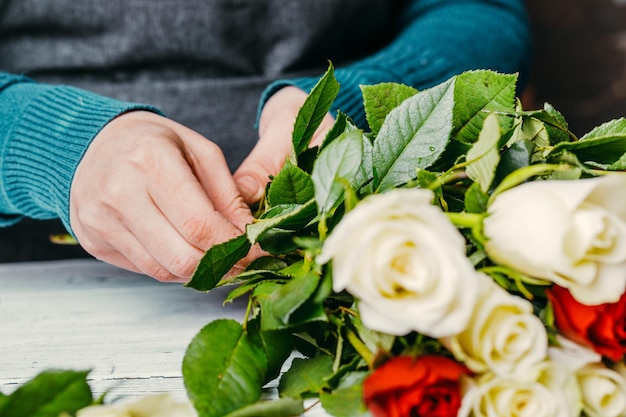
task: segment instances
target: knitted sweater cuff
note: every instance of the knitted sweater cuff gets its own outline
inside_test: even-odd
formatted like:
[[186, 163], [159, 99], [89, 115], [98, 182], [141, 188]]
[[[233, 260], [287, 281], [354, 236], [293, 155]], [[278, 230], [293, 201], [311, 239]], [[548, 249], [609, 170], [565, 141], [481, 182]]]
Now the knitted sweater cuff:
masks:
[[112, 119], [125, 112], [142, 109], [159, 112], [151, 106], [117, 101], [68, 86], [54, 86], [31, 83], [19, 83], [3, 90], [4, 102], [20, 103], [22, 109], [13, 109], [14, 121], [6, 135], [0, 151], [0, 172], [3, 176], [0, 187], [1, 197], [5, 201], [4, 216], [0, 216], [0, 225], [6, 225], [16, 221], [22, 216], [39, 219], [60, 218], [71, 233], [69, 218], [69, 203], [70, 189], [75, 171], [87, 148], [98, 132]]

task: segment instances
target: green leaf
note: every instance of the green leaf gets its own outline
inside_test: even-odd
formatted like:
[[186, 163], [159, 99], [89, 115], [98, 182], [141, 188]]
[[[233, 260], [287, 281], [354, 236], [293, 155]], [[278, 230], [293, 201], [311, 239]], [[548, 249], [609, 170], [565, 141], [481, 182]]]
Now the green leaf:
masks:
[[344, 185], [340, 180], [351, 182], [353, 181], [360, 168], [363, 155], [363, 135], [361, 131], [351, 131], [343, 134], [324, 149], [320, 154], [314, 165], [312, 176], [315, 189], [315, 199], [317, 203], [319, 213], [329, 213], [340, 202], [343, 195]]
[[330, 356], [320, 355], [315, 357], [306, 359], [298, 358], [294, 359], [290, 368], [280, 379], [279, 390], [281, 396], [297, 398], [309, 394], [317, 394], [321, 393], [323, 389], [327, 388], [327, 378], [331, 376], [333, 372], [332, 366], [334, 361]]
[[550, 145], [550, 137], [548, 132], [544, 123], [534, 117], [522, 116], [520, 121], [515, 126], [511, 137], [507, 144], [507, 145], [511, 146], [515, 143], [524, 141], [527, 142], [532, 142], [539, 147], [545, 147]]
[[319, 149], [319, 153], [329, 144], [344, 133], [357, 130], [360, 130], [349, 117], [344, 112], [338, 111], [335, 122], [327, 134]]
[[484, 122], [483, 127], [476, 142], [467, 154], [467, 159], [469, 163], [466, 169], [467, 174], [473, 181], [478, 182], [482, 190], [487, 192], [493, 180], [496, 169], [500, 159], [499, 148], [498, 144], [501, 136], [500, 128], [498, 118], [494, 113], [490, 113]]
[[231, 270], [234, 265], [246, 256], [251, 247], [251, 244], [245, 234], [243, 234], [223, 243], [212, 246], [204, 255], [197, 266], [191, 280], [184, 285], [199, 291], [208, 291], [214, 288], [220, 281], [222, 277]]
[[41, 373], [29, 381], [25, 383], [9, 396], [3, 396], [0, 400], [0, 416], [5, 417], [57, 417], [63, 413], [74, 414], [80, 409], [90, 405], [93, 401], [93, 395], [86, 379], [89, 371], [73, 371], [49, 370]]
[[298, 245], [294, 242], [294, 238], [298, 235], [296, 231], [273, 228], [261, 234], [258, 239], [258, 242], [262, 249], [269, 253], [277, 256], [292, 253], [298, 249]]
[[281, 399], [269, 401], [261, 401], [251, 405], [247, 406], [227, 415], [226, 417], [283, 417], [300, 416], [305, 412], [302, 400], [291, 398], [281, 398]]
[[364, 193], [368, 194], [373, 192], [372, 183], [371, 183], [374, 177], [373, 156], [373, 145], [370, 139], [366, 135], [362, 135], [362, 162], [358, 172], [353, 183], [355, 188], [360, 189]]
[[287, 161], [281, 170], [272, 181], [269, 187], [268, 194], [268, 200], [271, 206], [286, 204], [303, 204], [314, 197], [314, 188], [310, 175], [298, 167]]
[[414, 88], [403, 84], [395, 83], [382, 83], [374, 85], [363, 85], [361, 86], [367, 122], [373, 135], [377, 135], [388, 113], [400, 104], [406, 99], [414, 95], [419, 91]]
[[591, 139], [592, 138], [599, 138], [626, 135], [626, 118], [619, 118], [602, 124], [596, 127], [582, 137], [581, 140]]
[[485, 212], [487, 208], [488, 198], [488, 194], [482, 190], [478, 183], [473, 183], [468, 189], [465, 194], [464, 203], [464, 208], [467, 213], [481, 213]]
[[269, 218], [262, 218], [253, 223], [246, 226], [246, 231], [249, 241], [256, 243], [261, 235], [271, 229], [276, 227], [287, 228], [300, 228], [307, 224], [315, 217], [316, 211], [315, 201], [312, 199], [305, 204], [293, 204], [274, 206], [265, 214]]
[[258, 316], [253, 319], [249, 320], [247, 324], [247, 329], [251, 337], [257, 345], [262, 346], [268, 360], [268, 369], [266, 374], [265, 383], [269, 382], [278, 377], [282, 368], [284, 363], [291, 354], [293, 350], [293, 340], [291, 331], [285, 330], [275, 330], [267, 331], [261, 330], [261, 324]]
[[267, 369], [267, 360], [263, 348], [254, 343], [239, 323], [228, 319], [221, 319], [209, 323], [193, 338], [186, 351], [183, 361], [183, 377], [188, 396], [198, 413], [199, 417], [222, 417], [247, 405], [252, 404], [259, 400]]
[[493, 184], [497, 185], [508, 175], [514, 171], [523, 167], [530, 165], [533, 153], [535, 149], [535, 145], [533, 142], [526, 140], [522, 140], [512, 144], [510, 147], [503, 152], [501, 159], [496, 171], [496, 175]]
[[452, 110], [454, 102], [454, 80], [452, 79], [444, 83], [429, 89], [420, 92], [404, 101], [387, 116], [374, 143], [373, 158], [374, 170], [377, 175], [374, 179], [374, 188], [378, 191], [390, 189], [416, 178], [416, 168], [426, 168], [435, 162], [444, 150], [449, 140], [450, 132], [452, 128]]
[[[457, 76], [454, 88], [454, 127], [451, 136], [459, 142], [472, 143], [476, 141], [483, 124], [484, 120], [491, 111], [500, 112], [512, 112], [515, 108], [515, 101], [517, 74], [501, 74], [487, 70], [467, 71]], [[499, 119], [502, 131], [507, 131], [511, 124], [511, 119], [504, 118]]]
[[570, 140], [570, 136], [572, 136], [569, 131], [567, 122], [561, 113], [555, 109], [552, 105], [548, 103], [544, 103], [544, 109], [551, 117], [556, 123], [550, 123], [546, 124], [546, 130], [548, 131], [550, 138], [550, 144], [554, 145], [561, 142], [566, 142]]
[[589, 163], [610, 165], [618, 162], [626, 152], [626, 133], [617, 133], [610, 135], [584, 138], [576, 142], [563, 142], [556, 145], [548, 156], [554, 156], [558, 155], [564, 151], [568, 151], [574, 154], [582, 163], [589, 164]]
[[294, 165], [297, 165], [297, 158], [305, 151], [306, 151], [315, 132], [328, 112], [338, 93], [340, 86], [334, 76], [334, 70], [333, 66], [330, 62], [326, 72], [320, 79], [309, 94], [305, 102], [299, 111], [295, 123], [292, 138], [293, 147], [291, 160]]
[[320, 281], [320, 276], [313, 273], [308, 273], [302, 275], [296, 276], [269, 297], [268, 303], [271, 308], [271, 312], [276, 318], [284, 324], [288, 324], [293, 313], [299, 308], [315, 293]]
[[362, 385], [362, 381], [366, 375], [365, 373], [360, 373], [360, 382], [352, 382], [330, 392], [323, 392], [320, 396], [323, 408], [330, 414], [335, 417], [371, 417], [371, 415], [365, 406], [362, 393], [363, 389]]

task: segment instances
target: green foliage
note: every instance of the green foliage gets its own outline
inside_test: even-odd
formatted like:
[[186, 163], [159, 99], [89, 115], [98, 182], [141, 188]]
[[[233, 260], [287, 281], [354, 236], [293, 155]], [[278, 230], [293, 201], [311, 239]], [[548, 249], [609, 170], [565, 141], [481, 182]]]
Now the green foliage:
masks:
[[10, 395], [0, 395], [0, 416], [7, 417], [57, 417], [64, 412], [73, 415], [80, 409], [90, 405], [93, 401], [91, 389], [86, 380], [89, 371], [77, 371], [49, 370], [41, 373], [20, 387]]
[[293, 142], [292, 154], [290, 160], [294, 165], [298, 165], [298, 158], [306, 151], [315, 132], [328, 112], [339, 90], [339, 85], [334, 76], [334, 68], [330, 63], [328, 70], [311, 91], [307, 99], [299, 112], [294, 125], [293, 136], [292, 142]]
[[[466, 237], [467, 256], [476, 267], [490, 266], [484, 247], [481, 222], [494, 199], [501, 193], [524, 182], [540, 179], [573, 179], [597, 175], [597, 170], [624, 170], [626, 166], [626, 118], [605, 123], [578, 139], [560, 113], [547, 103], [541, 110], [524, 111], [515, 99], [517, 76], [484, 70], [465, 72], [429, 89], [417, 92], [413, 87], [390, 83], [361, 87], [369, 130], [357, 128], [347, 115], [339, 111], [334, 124], [319, 147], [310, 148], [310, 141], [331, 106], [339, 87], [331, 65], [312, 91], [295, 122], [290, 159], [270, 183], [257, 217], [243, 235], [208, 249], [187, 286], [202, 291], [225, 285], [234, 286], [224, 302], [248, 295], [248, 310], [243, 324], [228, 320], [218, 320], [206, 325], [190, 343], [183, 362], [183, 373], [188, 394], [201, 417], [292, 416], [303, 412], [303, 398], [318, 397], [327, 412], [337, 417], [369, 417], [362, 400], [362, 384], [372, 368], [394, 354], [433, 351], [433, 344], [416, 334], [395, 337], [370, 331], [360, 322], [352, 295], [333, 292], [332, 263], [316, 263], [326, 238], [347, 213], [366, 196], [400, 187], [428, 188], [434, 192], [436, 202]], [[544, 298], [543, 283], [505, 268], [492, 268], [490, 274], [503, 288]], [[62, 403], [72, 384], [61, 384], [44, 400], [16, 400], [33, 388], [26, 387], [10, 396], [0, 396], [0, 415], [4, 416], [19, 403], [38, 404], [37, 410]], [[277, 376], [294, 348], [306, 357], [294, 359], [291, 367], [279, 380], [280, 399], [268, 402], [261, 399], [262, 386]], [[222, 279], [256, 243], [270, 254], [254, 261], [244, 272], [230, 279]], [[75, 378], [77, 393], [85, 388], [84, 375]]]
[[209, 323], [194, 337], [188, 347], [183, 360], [183, 376], [188, 395], [200, 417], [222, 417], [244, 406], [255, 403], [260, 398], [268, 364], [267, 357], [263, 348], [245, 330], [240, 324], [233, 320], [220, 319]]
[[332, 367], [333, 361], [331, 356], [321, 355], [315, 357], [306, 359], [298, 358], [294, 359], [290, 368], [281, 378], [279, 386], [279, 391], [281, 396], [290, 397], [299, 397], [314, 394], [320, 394], [322, 390], [328, 387], [327, 378], [332, 375], [333, 371]]
[[416, 178], [416, 168], [426, 168], [435, 162], [444, 150], [449, 140], [452, 127], [452, 114], [450, 110], [454, 103], [454, 79], [440, 85], [424, 91], [405, 100], [388, 114], [374, 142], [373, 157], [374, 170], [378, 176], [373, 179], [375, 191], [380, 192], [408, 182]]
[[418, 90], [406, 85], [395, 83], [383, 83], [374, 85], [365, 85], [361, 86], [366, 117], [368, 124], [373, 135], [378, 135], [386, 117], [389, 113], [406, 99], [416, 94]]

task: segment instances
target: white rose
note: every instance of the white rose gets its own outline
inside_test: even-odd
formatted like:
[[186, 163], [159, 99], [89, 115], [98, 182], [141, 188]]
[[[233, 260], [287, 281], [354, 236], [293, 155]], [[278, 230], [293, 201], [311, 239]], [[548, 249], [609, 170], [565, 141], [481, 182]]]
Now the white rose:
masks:
[[501, 375], [514, 372], [519, 369], [527, 368], [544, 360], [547, 354], [548, 344], [547, 334], [544, 325], [538, 317], [534, 315], [532, 305], [526, 300], [510, 294], [492, 281], [489, 277], [485, 276], [476, 307], [465, 330], [458, 334], [440, 340], [451, 351], [457, 360], [466, 364], [468, 368], [477, 373], [482, 373], [488, 371]]
[[176, 401], [168, 394], [160, 394], [139, 398], [141, 399], [108, 405], [96, 405], [87, 407], [78, 411], [77, 417], [179, 417], [197, 417], [197, 414], [190, 402], [180, 402]]
[[563, 364], [574, 372], [590, 364], [600, 363], [603, 357], [598, 353], [587, 347], [581, 345], [561, 335], [556, 335], [555, 340], [557, 344], [549, 347], [548, 350], [548, 357], [552, 360]]
[[496, 262], [535, 277], [548, 280], [568, 289], [580, 303], [592, 305], [617, 301], [626, 288], [626, 173], [613, 173], [590, 179], [563, 181], [534, 181], [517, 186], [498, 195], [488, 210], [489, 215], [484, 221], [484, 232], [487, 239], [485, 248], [490, 258]]
[[385, 193], [369, 196], [362, 201], [340, 221], [325, 242], [318, 260], [321, 264], [332, 259], [334, 291], [338, 292], [345, 289], [358, 299], [358, 306], [363, 324], [371, 329], [392, 335], [402, 335], [415, 331], [433, 337], [441, 337], [460, 332], [465, 328], [476, 300], [478, 275], [465, 253], [465, 240], [439, 207], [432, 205], [433, 192], [423, 189], [395, 189]]
[[502, 375], [486, 374], [466, 385], [458, 417], [501, 417], [505, 416], [526, 417], [579, 417], [581, 409], [580, 393], [573, 373], [566, 366], [556, 363], [546, 361], [523, 370], [515, 374]]
[[583, 408], [587, 416], [592, 417], [622, 417], [626, 416], [626, 381], [622, 375], [615, 371], [608, 368], [601, 364], [592, 364], [579, 369], [576, 373], [582, 396], [583, 404]]

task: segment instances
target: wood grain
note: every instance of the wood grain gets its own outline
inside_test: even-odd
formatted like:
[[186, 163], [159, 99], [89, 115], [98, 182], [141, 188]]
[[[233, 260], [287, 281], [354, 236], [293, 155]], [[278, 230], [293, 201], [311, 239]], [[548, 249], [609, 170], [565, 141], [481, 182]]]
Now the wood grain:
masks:
[[47, 368], [80, 369], [91, 369], [90, 382], [95, 393], [110, 392], [108, 398], [112, 401], [119, 397], [138, 397], [146, 394], [169, 391], [179, 398], [185, 398], [181, 372], [182, 360], [187, 344], [204, 325], [217, 317], [243, 319], [245, 304], [237, 303], [223, 307], [224, 290], [201, 294], [179, 284], [164, 284], [147, 277], [118, 269], [94, 260], [76, 260], [6, 264], [0, 265], [0, 392], [9, 393], [26, 380]]

